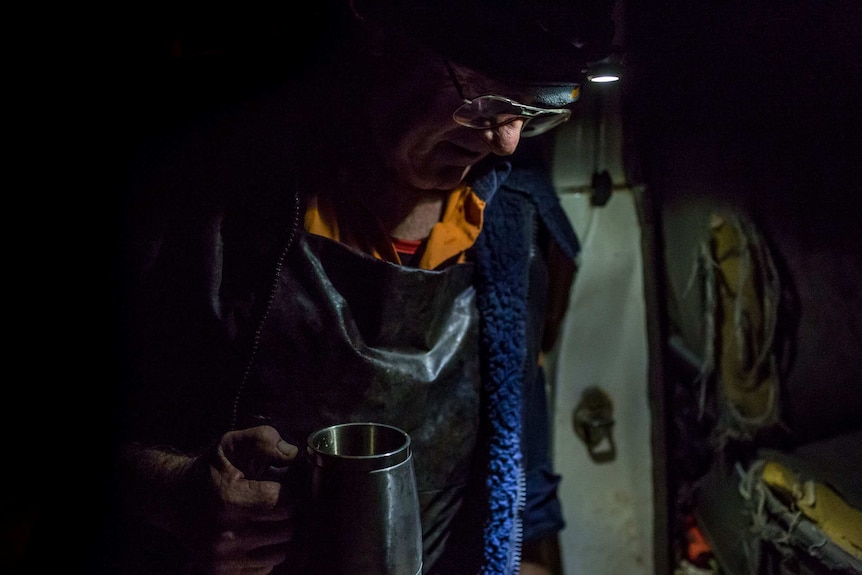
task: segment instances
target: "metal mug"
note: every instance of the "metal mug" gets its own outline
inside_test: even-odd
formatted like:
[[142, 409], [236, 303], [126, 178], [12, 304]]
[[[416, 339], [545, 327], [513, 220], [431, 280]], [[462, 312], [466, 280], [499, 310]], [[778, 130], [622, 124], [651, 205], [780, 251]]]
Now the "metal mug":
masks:
[[422, 570], [422, 538], [418, 499], [409, 435], [399, 428], [379, 423], [344, 423], [320, 429], [308, 437], [307, 450], [312, 466], [312, 523], [314, 538], [316, 572], [328, 575], [420, 575]]

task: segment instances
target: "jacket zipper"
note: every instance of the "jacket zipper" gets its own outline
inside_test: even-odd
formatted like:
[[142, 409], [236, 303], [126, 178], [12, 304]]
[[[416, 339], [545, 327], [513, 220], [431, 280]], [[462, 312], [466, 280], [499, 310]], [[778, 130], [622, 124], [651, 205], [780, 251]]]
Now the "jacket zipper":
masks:
[[[510, 575], [517, 575], [522, 558], [523, 544], [523, 518], [526, 507], [526, 470], [522, 460], [518, 473], [518, 486], [516, 506], [517, 511], [514, 519], [512, 561], [509, 568]], [[538, 257], [537, 253], [539, 240], [539, 227], [535, 210], [530, 219], [531, 237], [529, 257], [527, 264], [527, 300], [529, 300], [531, 284], [529, 275], [531, 274], [533, 258]], [[525, 361], [531, 361], [528, 356]], [[523, 408], [523, 396], [522, 398], [522, 410]]]
[[297, 237], [300, 219], [301, 203], [299, 191], [295, 189], [294, 198], [295, 202], [294, 213], [289, 235], [276, 263], [273, 281], [272, 281], [265, 308], [255, 331], [249, 358], [243, 371], [242, 378], [234, 398], [232, 413], [231, 428], [236, 429], [238, 425], [240, 400], [247, 383], [258, 349], [263, 327], [269, 314], [276, 295], [284, 263], [289, 252], [293, 246]]
[[525, 511], [526, 503], [526, 473], [522, 464], [519, 468], [518, 483], [517, 502], [516, 506], [517, 510], [514, 520], [512, 558], [508, 571], [510, 575], [517, 575], [520, 565], [522, 557], [523, 539], [523, 515]]

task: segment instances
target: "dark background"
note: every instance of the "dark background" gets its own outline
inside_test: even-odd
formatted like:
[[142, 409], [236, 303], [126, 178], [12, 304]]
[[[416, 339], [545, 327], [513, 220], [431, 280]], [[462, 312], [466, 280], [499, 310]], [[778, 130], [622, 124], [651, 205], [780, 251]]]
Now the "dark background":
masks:
[[[730, 460], [764, 446], [817, 453], [821, 463], [812, 467], [815, 477], [830, 477], [848, 501], [859, 501], [859, 444], [854, 446], [862, 420], [862, 229], [860, 223], [862, 129], [862, 4], [854, 1], [652, 2], [626, 2], [626, 75], [624, 79], [626, 158], [631, 182], [645, 185], [652, 280], [650, 287], [656, 298], [652, 317], [654, 394], [665, 403], [653, 414], [662, 426], [656, 461], [657, 565], [674, 564], [673, 548], [680, 549], [682, 516], [693, 511], [706, 521], [700, 527], [715, 537], [711, 542], [729, 563], [722, 565], [731, 574], [740, 562], [741, 542], [749, 532], [732, 477], [716, 473], [727, 481], [700, 498], [696, 489], [708, 469], [719, 469], [722, 455]], [[782, 428], [719, 456], [710, 440], [713, 418], [696, 419], [696, 402], [686, 398], [698, 372], [678, 369], [679, 360], [665, 347], [673, 334], [701, 361], [706, 338], [703, 309], [697, 290], [689, 290], [698, 250], [707, 237], [710, 213], [732, 211], [750, 216], [771, 248], [787, 298], [778, 328], [782, 375], [779, 387]], [[843, 454], [822, 446], [843, 446]]]
[[632, 179], [646, 184], [659, 221], [658, 234], [667, 281], [664, 299], [675, 301], [677, 328], [688, 341], [696, 341], [702, 323], [695, 298], [682, 295], [691, 274], [694, 252], [711, 211], [725, 206], [746, 213], [759, 225], [801, 306], [795, 332], [797, 346], [795, 362], [786, 383], [786, 416], [798, 439], [824, 437], [858, 425], [862, 417], [862, 299], [860, 295], [862, 231], [860, 220], [862, 183], [862, 4], [852, 1], [791, 1], [783, 2], [676, 2], [629, 6], [626, 30], [631, 74], [626, 77], [625, 114]]
[[643, 178], [662, 190], [672, 187], [667, 181], [686, 171], [706, 180], [708, 189], [720, 182], [725, 192], [756, 210], [766, 203], [774, 210], [784, 203], [791, 212], [799, 202], [809, 205], [806, 218], [822, 213], [823, 232], [839, 224], [836, 234], [855, 227], [847, 201], [850, 190], [860, 191], [858, 159], [862, 121], [862, 5], [852, 1], [794, 1], [776, 2], [689, 2], [627, 3], [627, 40], [634, 77], [628, 80], [632, 97], [629, 101], [630, 127], [639, 142], [637, 152], [643, 162]]

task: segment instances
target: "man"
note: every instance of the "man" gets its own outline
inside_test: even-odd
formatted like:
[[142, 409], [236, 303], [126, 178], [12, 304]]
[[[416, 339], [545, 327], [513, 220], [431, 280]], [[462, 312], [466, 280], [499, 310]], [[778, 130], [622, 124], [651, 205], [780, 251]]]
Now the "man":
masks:
[[400, 427], [411, 435], [422, 516], [425, 574], [552, 574], [554, 538], [563, 525], [546, 450], [547, 432], [540, 359], [548, 314], [549, 269], [571, 271], [578, 245], [540, 163], [507, 163], [523, 137], [544, 133], [568, 119], [585, 63], [602, 57], [612, 34], [608, 6], [417, 1], [413, 2], [351, 2], [337, 18], [330, 47], [287, 81], [261, 84], [255, 94], [202, 114], [180, 134], [173, 134], [136, 164], [128, 230], [127, 362], [122, 390], [115, 484], [120, 519], [107, 536], [102, 570], [114, 573], [313, 574], [307, 538], [307, 485], [299, 456], [312, 430], [348, 421], [376, 421]]

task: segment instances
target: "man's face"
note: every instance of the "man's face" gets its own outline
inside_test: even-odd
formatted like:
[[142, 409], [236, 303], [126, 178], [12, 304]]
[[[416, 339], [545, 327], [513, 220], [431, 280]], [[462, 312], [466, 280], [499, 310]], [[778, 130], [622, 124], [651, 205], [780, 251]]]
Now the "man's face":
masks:
[[[385, 74], [386, 82], [381, 81], [372, 100], [371, 128], [387, 166], [393, 170], [401, 181], [416, 188], [449, 190], [461, 182], [474, 164], [491, 154], [510, 155], [517, 149], [524, 120], [519, 119], [492, 129], [479, 129], [462, 126], [454, 121], [452, 114], [463, 102], [442, 58], [417, 54], [408, 65], [398, 67]], [[512, 94], [511, 89], [492, 82], [469, 70], [452, 65], [467, 99], [492, 92], [517, 99], [518, 94]]]

